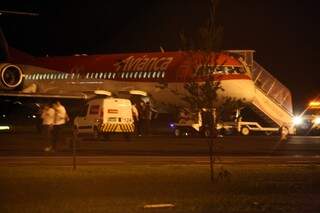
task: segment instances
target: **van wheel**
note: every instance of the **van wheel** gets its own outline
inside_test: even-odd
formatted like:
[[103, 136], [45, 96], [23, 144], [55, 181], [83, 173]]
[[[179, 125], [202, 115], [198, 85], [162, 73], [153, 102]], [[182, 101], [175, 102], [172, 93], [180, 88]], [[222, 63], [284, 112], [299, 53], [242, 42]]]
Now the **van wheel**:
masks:
[[101, 139], [101, 135], [97, 128], [98, 127], [94, 127], [93, 134], [93, 138], [96, 140], [100, 140]]
[[266, 136], [268, 136], [272, 135], [272, 131], [266, 131], [264, 132]]
[[108, 141], [110, 138], [108, 133], [105, 133], [101, 136], [103, 136], [103, 140], [106, 141]]
[[248, 127], [242, 127], [241, 130], [241, 134], [245, 136], [249, 135], [250, 133], [250, 131]]
[[130, 134], [128, 133], [124, 133], [124, 135], [123, 135], [125, 140], [128, 141], [130, 141]]

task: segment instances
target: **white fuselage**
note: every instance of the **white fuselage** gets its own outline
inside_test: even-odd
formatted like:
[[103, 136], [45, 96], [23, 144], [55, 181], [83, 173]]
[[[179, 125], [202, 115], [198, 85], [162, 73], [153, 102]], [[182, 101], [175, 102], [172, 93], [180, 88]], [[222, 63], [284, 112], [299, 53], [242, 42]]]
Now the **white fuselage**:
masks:
[[[181, 98], [186, 94], [186, 90], [184, 88], [184, 82], [171, 82], [165, 85], [158, 82], [150, 82], [136, 80], [134, 81], [101, 79], [99, 76], [91, 78], [86, 78], [75, 75], [58, 72], [38, 67], [30, 66], [25, 66], [24, 68], [26, 76], [25, 86], [35, 83], [37, 86], [37, 92], [46, 93], [52, 93], [59, 94], [88, 91], [98, 90], [106, 90], [116, 94], [122, 91], [139, 90], [144, 91], [159, 104], [183, 105], [184, 103]], [[229, 97], [240, 99], [244, 99], [247, 101], [251, 101], [255, 94], [255, 89], [254, 82], [250, 79], [227, 79], [225, 80], [221, 80], [221, 86], [224, 90], [218, 92], [218, 98]]]

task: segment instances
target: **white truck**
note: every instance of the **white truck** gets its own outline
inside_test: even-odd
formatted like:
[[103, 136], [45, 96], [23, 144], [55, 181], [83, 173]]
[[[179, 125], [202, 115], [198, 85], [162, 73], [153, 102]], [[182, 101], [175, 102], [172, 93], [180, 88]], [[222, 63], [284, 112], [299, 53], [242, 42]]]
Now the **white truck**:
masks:
[[[280, 128], [278, 127], [264, 127], [259, 124], [259, 122], [243, 121], [237, 121], [236, 124], [237, 132], [242, 133], [240, 134], [246, 136], [253, 132], [262, 132], [266, 135], [270, 135], [274, 133], [278, 133], [280, 132]], [[286, 129], [285, 131], [287, 131]], [[288, 134], [287, 132], [286, 134]]]
[[[185, 113], [180, 114], [180, 118], [178, 122], [171, 125], [174, 129], [173, 133], [174, 133], [175, 136], [186, 136], [199, 135], [205, 137], [209, 137], [211, 133], [211, 128], [213, 127], [208, 126], [207, 122], [205, 121], [204, 120], [203, 115], [205, 114], [198, 112], [200, 113], [189, 113], [185, 114]], [[235, 123], [233, 122], [219, 122], [216, 127], [219, 134], [232, 134], [236, 129]], [[185, 116], [188, 114], [190, 116]], [[207, 113], [209, 112], [204, 112]]]
[[95, 139], [108, 138], [109, 134], [118, 133], [122, 133], [127, 136], [130, 134], [134, 133], [134, 122], [132, 114], [132, 108], [131, 101], [127, 99], [109, 97], [107, 98], [100, 98], [89, 101], [87, 106], [84, 112], [84, 116], [79, 116], [75, 118], [74, 123], [74, 135], [79, 136], [85, 134], [93, 135]]
[[[218, 122], [216, 127], [219, 135], [223, 135], [240, 134], [246, 136], [251, 134], [255, 132], [260, 132], [265, 134], [270, 135], [274, 133], [280, 133], [281, 128], [277, 127], [266, 127], [262, 126], [259, 122], [253, 121], [242, 121], [242, 120], [238, 111], [237, 116], [239, 119], [234, 119], [234, 121], [222, 122]], [[195, 135], [195, 134], [207, 137], [210, 135], [210, 127], [206, 123], [203, 118], [202, 113], [182, 113], [178, 122], [173, 124], [172, 127], [174, 127], [174, 136], [186, 136]], [[285, 129], [281, 131], [285, 131]]]

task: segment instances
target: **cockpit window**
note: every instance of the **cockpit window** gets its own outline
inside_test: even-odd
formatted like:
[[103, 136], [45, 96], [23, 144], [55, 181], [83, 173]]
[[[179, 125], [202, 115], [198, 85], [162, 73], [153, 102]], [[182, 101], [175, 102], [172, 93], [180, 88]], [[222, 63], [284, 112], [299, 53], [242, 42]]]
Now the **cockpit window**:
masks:
[[200, 65], [196, 71], [195, 74], [197, 76], [205, 76], [213, 74], [241, 74], [245, 73], [245, 69], [241, 66], [241, 67], [232, 66], [216, 65], [218, 66], [208, 65]]

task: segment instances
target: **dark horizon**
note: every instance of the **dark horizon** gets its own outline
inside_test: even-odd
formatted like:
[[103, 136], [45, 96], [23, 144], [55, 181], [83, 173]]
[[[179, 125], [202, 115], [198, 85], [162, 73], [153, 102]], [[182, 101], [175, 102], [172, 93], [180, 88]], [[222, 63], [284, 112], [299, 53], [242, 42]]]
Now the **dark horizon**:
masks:
[[[17, 48], [36, 56], [43, 55], [68, 55], [78, 53], [96, 54], [109, 53], [160, 51], [160, 46], [167, 51], [172, 51], [181, 49], [179, 33], [184, 31], [192, 38], [201, 24], [205, 23], [209, 16], [209, 0], [197, 1], [188, 0], [162, 1], [143, 1], [125, 2], [112, 0], [107, 2], [81, 1], [53, 2], [31, 1], [23, 5], [18, 1], [8, 1], [2, 3], [0, 10], [15, 10], [40, 13], [37, 17], [0, 16], [0, 23], [10, 46]], [[316, 1], [301, 2], [296, 0], [290, 1], [261, 1], [249, 0], [237, 1], [225, 0], [220, 2], [218, 10], [217, 22], [223, 27], [224, 31], [222, 47], [226, 49], [252, 49], [256, 51], [254, 59], [291, 90], [295, 110], [300, 110], [307, 102], [318, 94], [320, 90], [319, 81], [320, 75], [317, 69], [319, 65], [319, 32], [318, 28], [319, 16]]]

